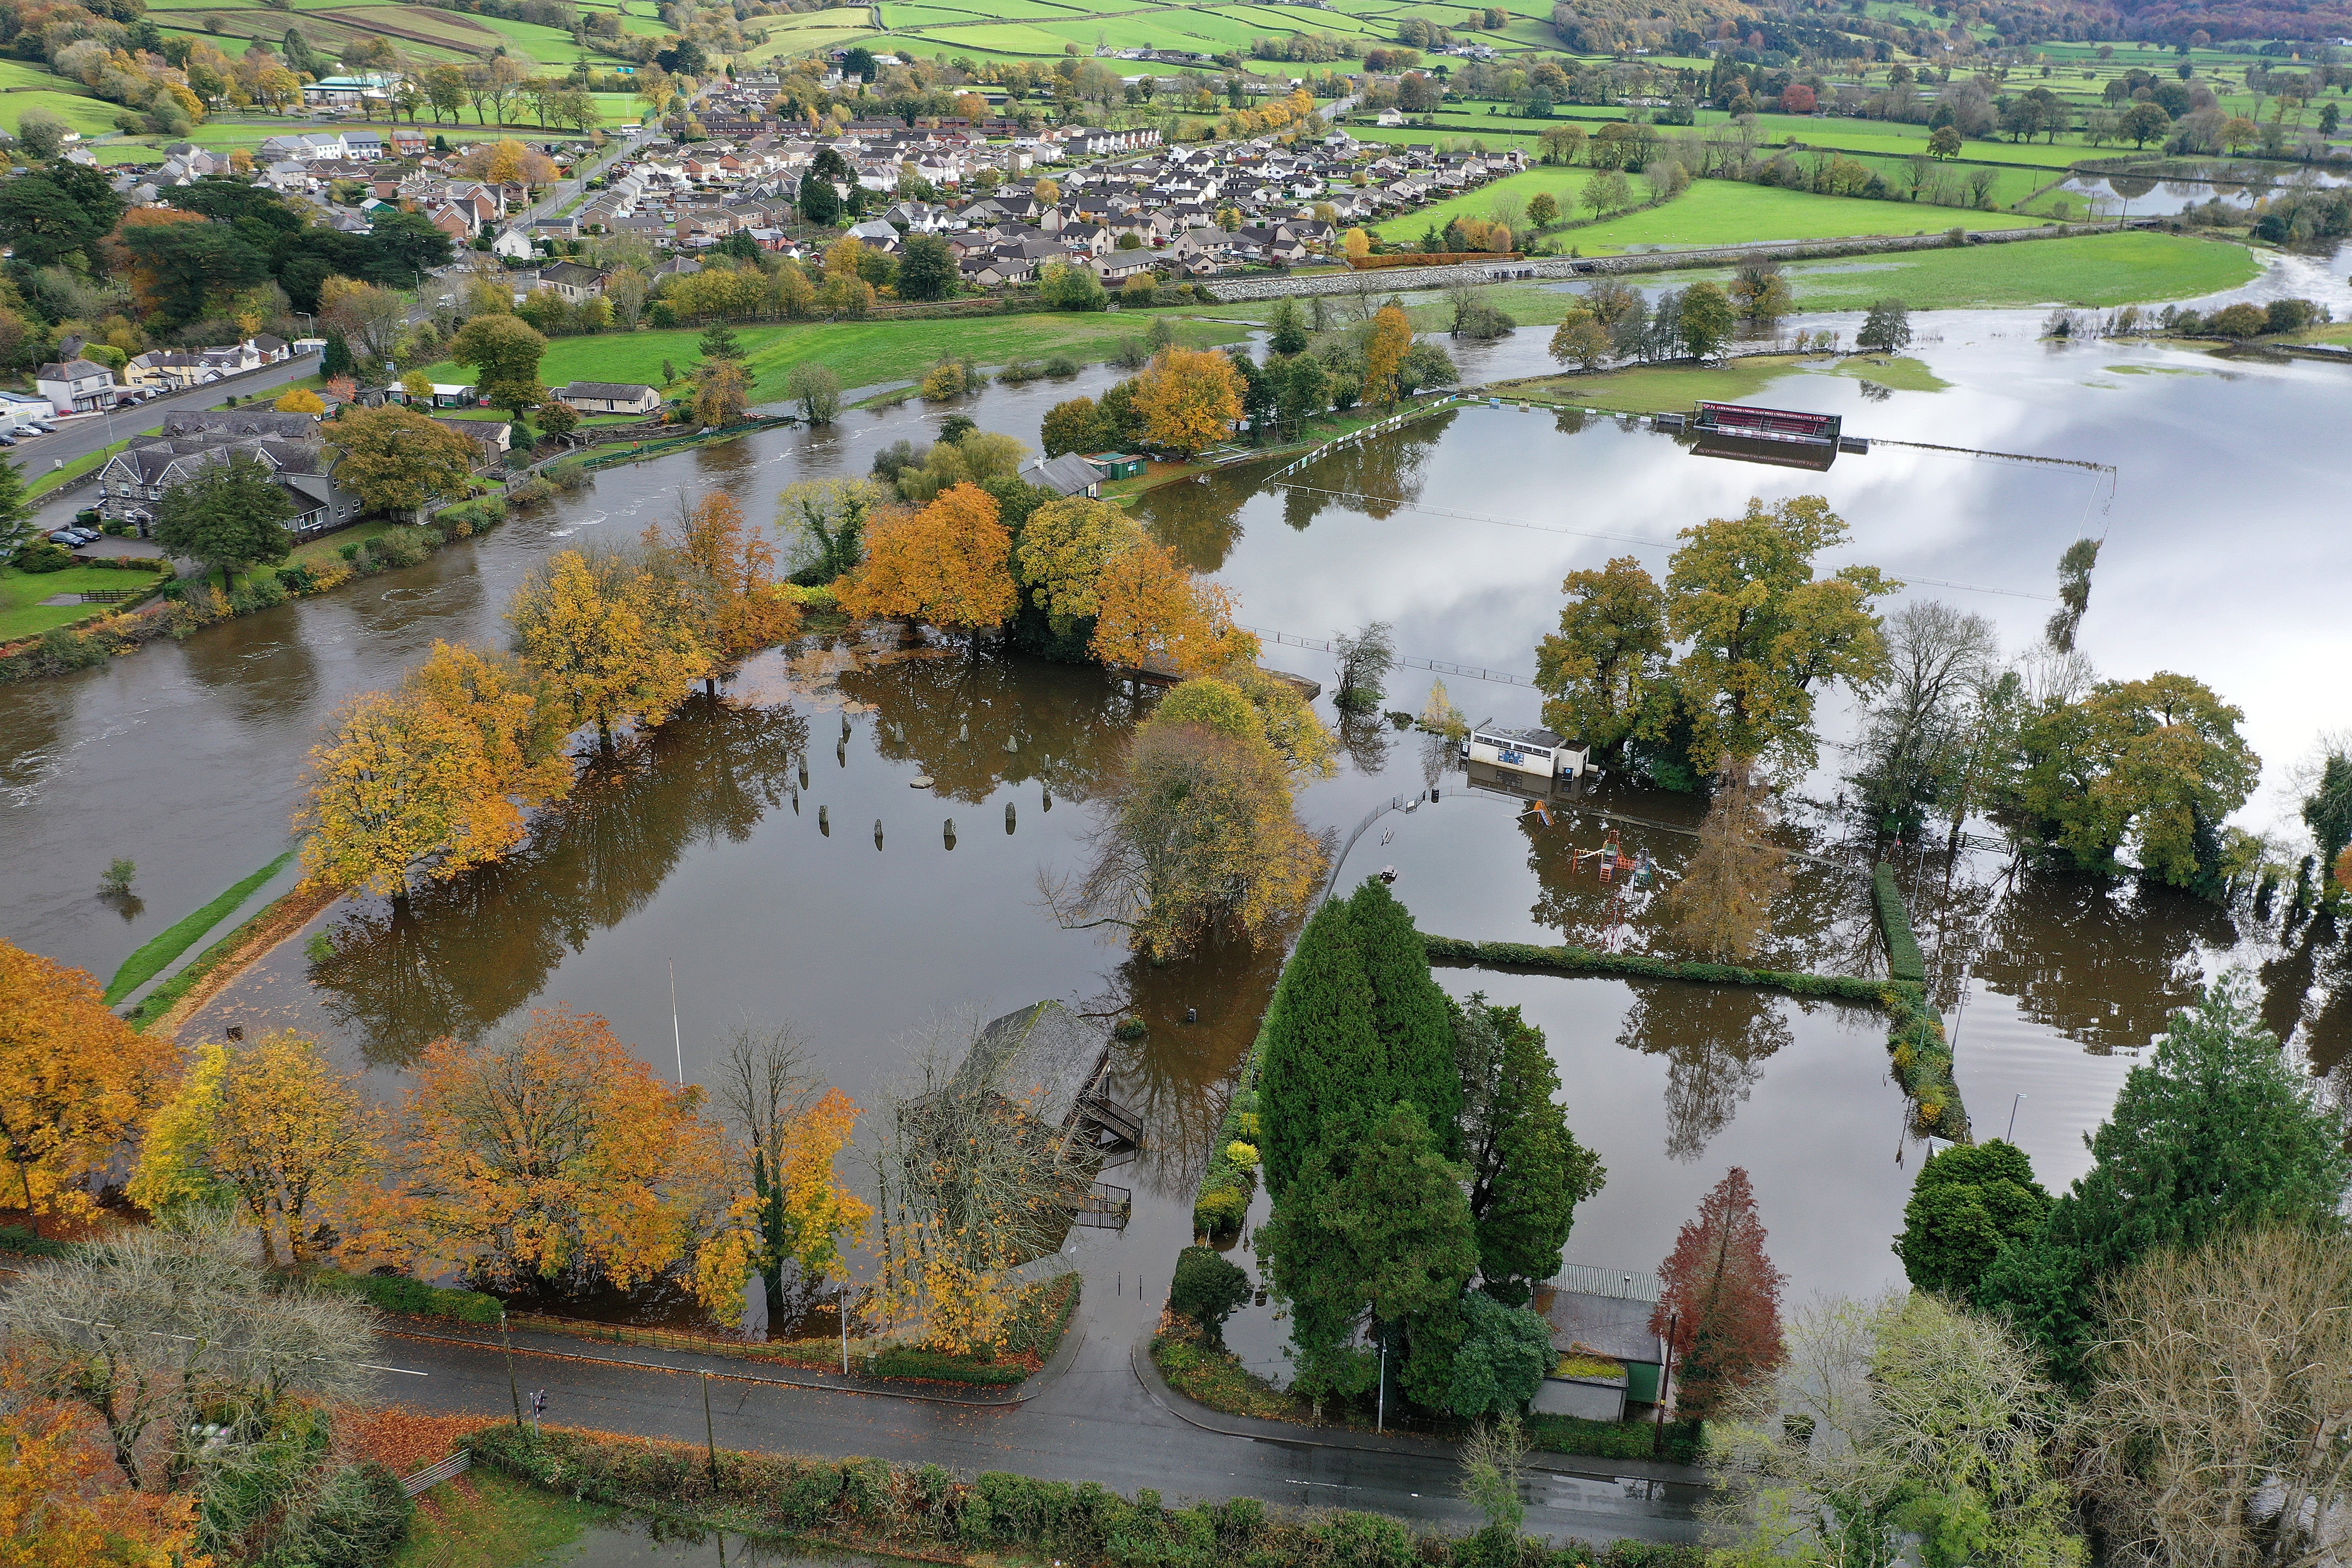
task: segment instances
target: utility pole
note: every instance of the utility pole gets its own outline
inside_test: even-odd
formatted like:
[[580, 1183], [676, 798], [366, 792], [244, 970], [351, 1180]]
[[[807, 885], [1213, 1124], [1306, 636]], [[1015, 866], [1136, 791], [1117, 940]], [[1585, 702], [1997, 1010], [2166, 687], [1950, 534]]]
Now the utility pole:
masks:
[[502, 1304], [499, 1322], [502, 1346], [507, 1370], [509, 1373], [515, 1426], [519, 1431], [522, 1426], [521, 1405], [518, 1383], [516, 1379], [511, 1356], [510, 1342], [508, 1338], [507, 1317]]
[[706, 1438], [709, 1477], [715, 1488], [719, 1483], [715, 1450], [715, 1428], [713, 1424], [709, 1392], [710, 1375], [707, 1371], [702, 1376], [702, 1390], [706, 1418]]
[[1675, 1342], [1678, 1331], [1678, 1310], [1670, 1314], [1670, 1326], [1661, 1366], [1661, 1378], [1654, 1416], [1654, 1458], [1663, 1458], [1663, 1428], [1665, 1411], [1670, 1394]]

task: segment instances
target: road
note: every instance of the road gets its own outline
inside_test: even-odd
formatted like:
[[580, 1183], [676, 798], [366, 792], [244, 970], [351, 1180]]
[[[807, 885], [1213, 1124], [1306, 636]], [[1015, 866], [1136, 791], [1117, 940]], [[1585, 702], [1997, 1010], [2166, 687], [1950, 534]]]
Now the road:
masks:
[[[998, 1468], [1051, 1479], [1092, 1480], [1128, 1494], [1156, 1488], [1172, 1503], [1251, 1495], [1280, 1505], [1368, 1509], [1462, 1532], [1484, 1521], [1458, 1495], [1459, 1471], [1450, 1457], [1320, 1446], [1313, 1429], [1298, 1428], [1298, 1440], [1228, 1435], [1188, 1424], [1165, 1396], [1146, 1388], [1130, 1359], [1159, 1308], [1135, 1300], [1129, 1274], [1125, 1295], [1102, 1304], [1093, 1284], [1070, 1332], [1085, 1336], [1068, 1364], [1028, 1404], [1009, 1407], [925, 1403], [719, 1378], [710, 1386], [716, 1442], [740, 1449], [937, 1463], [966, 1475]], [[519, 1352], [513, 1362], [519, 1387], [547, 1390], [551, 1422], [699, 1443], [705, 1435], [702, 1380], [693, 1374]], [[1554, 1539], [1695, 1541], [1694, 1488], [1622, 1484], [1609, 1460], [1540, 1455], [1523, 1485], [1529, 1532]], [[495, 1350], [388, 1336], [378, 1348], [382, 1364], [408, 1370], [379, 1376], [383, 1397], [425, 1409], [511, 1415], [513, 1398], [505, 1361]], [[1656, 1502], [1633, 1495], [1652, 1489], [1667, 1495]], [[586, 1356], [607, 1351], [583, 1342]]]

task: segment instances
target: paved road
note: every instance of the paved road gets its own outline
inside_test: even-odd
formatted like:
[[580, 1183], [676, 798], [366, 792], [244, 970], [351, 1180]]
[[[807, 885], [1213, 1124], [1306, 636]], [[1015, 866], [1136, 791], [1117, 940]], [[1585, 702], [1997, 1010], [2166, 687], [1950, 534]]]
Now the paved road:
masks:
[[[999, 1468], [1048, 1479], [1097, 1481], [1125, 1493], [1155, 1487], [1171, 1501], [1250, 1496], [1289, 1506], [1361, 1507], [1462, 1531], [1481, 1521], [1458, 1495], [1458, 1471], [1450, 1458], [1318, 1446], [1304, 1427], [1297, 1440], [1224, 1435], [1191, 1425], [1139, 1379], [1130, 1357], [1159, 1310], [1157, 1302], [1137, 1302], [1129, 1273], [1123, 1295], [1108, 1299], [1093, 1279], [1072, 1331], [1085, 1335], [1075, 1355], [1034, 1399], [1020, 1406], [973, 1407], [720, 1380], [710, 1387], [717, 1442], [735, 1448], [938, 1463], [967, 1475]], [[550, 1420], [610, 1431], [698, 1442], [704, 1437], [703, 1388], [698, 1375], [523, 1353], [513, 1358], [520, 1388], [548, 1390]], [[1530, 1474], [1522, 1489], [1529, 1505], [1527, 1529], [1552, 1539], [1695, 1541], [1691, 1487], [1629, 1487], [1614, 1479], [1612, 1461], [1537, 1456], [1554, 1468]], [[428, 1374], [380, 1376], [383, 1397], [429, 1409], [509, 1415], [513, 1405], [506, 1364], [496, 1350], [390, 1337], [379, 1348], [382, 1363]], [[1628, 1495], [1652, 1489], [1668, 1494], [1660, 1501]]]

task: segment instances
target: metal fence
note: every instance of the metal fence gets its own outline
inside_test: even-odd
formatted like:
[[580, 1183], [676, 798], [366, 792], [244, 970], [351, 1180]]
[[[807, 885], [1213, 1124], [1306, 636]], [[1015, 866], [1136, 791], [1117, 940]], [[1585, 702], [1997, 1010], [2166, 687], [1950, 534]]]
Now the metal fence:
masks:
[[456, 1453], [402, 1480], [404, 1492], [413, 1500], [442, 1480], [452, 1478], [469, 1469], [473, 1461], [470, 1450], [461, 1449]]

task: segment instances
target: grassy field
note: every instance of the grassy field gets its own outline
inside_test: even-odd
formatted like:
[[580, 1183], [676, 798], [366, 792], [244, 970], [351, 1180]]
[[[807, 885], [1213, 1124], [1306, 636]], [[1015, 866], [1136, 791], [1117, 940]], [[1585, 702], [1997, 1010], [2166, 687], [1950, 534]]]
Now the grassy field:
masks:
[[614, 1517], [613, 1510], [582, 1503], [510, 1480], [493, 1470], [477, 1469], [432, 1489], [419, 1501], [417, 1514], [407, 1535], [386, 1563], [385, 1568], [528, 1568], [565, 1556], [588, 1530]]
[[[2041, 221], [2033, 216], [1957, 210], [1918, 204], [1822, 195], [1727, 181], [1704, 180], [1665, 205], [1625, 214], [1552, 236], [1555, 244], [1591, 256], [1616, 254], [1635, 247], [1675, 248], [1781, 241], [1933, 233], [1956, 225], [1975, 228], [2028, 227]], [[1474, 215], [1491, 213], [1496, 202], [1516, 196], [1521, 203], [1544, 185], [1530, 183], [1521, 195], [1518, 182], [1537, 182], [1559, 171], [1531, 171], [1507, 177], [1433, 210], [1440, 214], [1456, 206]], [[1391, 239], [1412, 239], [1427, 226], [1433, 213], [1424, 212], [1388, 221], [1379, 231]]]
[[1902, 298], [1915, 309], [2000, 308], [2061, 304], [2094, 309], [2186, 299], [2235, 288], [2258, 276], [2262, 265], [2246, 247], [2226, 241], [2130, 232], [1962, 249], [1938, 249], [1878, 258], [1792, 265], [1786, 270], [1801, 310], [1856, 310], [1883, 297]]
[[168, 964], [233, 912], [292, 858], [296, 851], [289, 850], [142, 945], [125, 962], [108, 984], [103, 998], [108, 1006], [114, 1005]]
[[38, 601], [57, 595], [101, 590], [142, 589], [153, 584], [152, 575], [109, 568], [76, 566], [48, 574], [28, 574], [0, 567], [0, 641], [14, 640], [108, 612], [106, 607], [77, 604], [44, 607]]
[[[791, 368], [806, 359], [830, 365], [849, 388], [918, 378], [945, 353], [990, 365], [1066, 353], [1087, 363], [1115, 358], [1123, 339], [1142, 339], [1152, 315], [1172, 315], [1185, 342], [1198, 347], [1243, 341], [1246, 329], [1171, 310], [1100, 313], [1038, 313], [938, 321], [820, 322], [739, 328], [754, 374], [753, 401], [781, 401]], [[555, 339], [541, 366], [541, 379], [552, 387], [578, 378], [663, 386], [662, 365], [666, 359], [682, 373], [698, 359], [698, 331], [683, 329]], [[463, 381], [468, 372], [446, 363], [425, 370], [437, 382]]]

